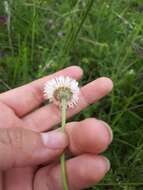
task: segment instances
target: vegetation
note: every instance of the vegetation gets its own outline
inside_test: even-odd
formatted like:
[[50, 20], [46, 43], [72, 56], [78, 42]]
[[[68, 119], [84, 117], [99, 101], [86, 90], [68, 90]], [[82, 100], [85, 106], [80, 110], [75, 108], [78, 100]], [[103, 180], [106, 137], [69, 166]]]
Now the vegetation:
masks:
[[79, 120], [90, 116], [97, 117], [106, 121], [110, 124], [114, 132], [114, 141], [106, 153], [112, 164], [112, 169], [103, 181], [95, 187], [89, 188], [100, 190], [139, 190], [143, 189], [143, 89], [143, 10], [143, 4], [142, 0], [120, 0], [116, 1], [110, 0], [42, 0], [9, 0], [9, 10], [5, 10], [4, 1], [0, 1], [0, 16], [6, 16], [7, 22], [5, 23], [4, 19], [0, 18], [0, 88], [1, 92], [6, 90], [26, 83], [37, 78], [47, 75], [70, 65], [78, 65], [82, 67], [84, 71], [84, 76], [81, 85], [89, 82], [100, 76], [106, 76], [111, 78], [114, 82], [114, 90], [110, 95], [98, 103], [81, 112], [75, 119]]

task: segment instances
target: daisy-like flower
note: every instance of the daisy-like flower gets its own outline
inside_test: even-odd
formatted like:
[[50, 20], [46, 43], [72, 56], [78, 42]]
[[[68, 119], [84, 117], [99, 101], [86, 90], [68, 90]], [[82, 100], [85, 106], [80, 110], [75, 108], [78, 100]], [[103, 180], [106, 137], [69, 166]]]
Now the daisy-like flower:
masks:
[[49, 99], [49, 101], [54, 103], [59, 106], [63, 98], [67, 101], [67, 106], [70, 108], [72, 108], [77, 105], [79, 98], [79, 91], [78, 82], [75, 80], [67, 76], [66, 77], [62, 76], [61, 76], [54, 78], [46, 82], [44, 89], [44, 93], [45, 99]]

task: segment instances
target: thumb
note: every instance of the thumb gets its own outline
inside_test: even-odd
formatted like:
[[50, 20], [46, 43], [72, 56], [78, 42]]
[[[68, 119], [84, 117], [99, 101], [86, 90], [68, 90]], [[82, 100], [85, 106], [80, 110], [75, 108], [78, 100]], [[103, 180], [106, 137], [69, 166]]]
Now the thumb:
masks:
[[67, 137], [65, 133], [58, 131], [57, 130], [46, 133], [40, 133], [32, 131], [22, 128], [7, 128], [3, 129], [0, 129], [0, 170], [5, 170], [14, 167], [20, 167], [34, 165], [40, 164], [51, 160], [54, 159], [61, 154], [68, 143]]

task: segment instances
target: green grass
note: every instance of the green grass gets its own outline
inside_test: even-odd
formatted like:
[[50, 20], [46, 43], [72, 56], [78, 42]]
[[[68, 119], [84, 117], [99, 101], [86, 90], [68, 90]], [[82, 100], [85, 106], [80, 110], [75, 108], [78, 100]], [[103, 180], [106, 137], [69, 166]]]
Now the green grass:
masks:
[[[0, 25], [0, 51], [4, 52], [4, 56], [0, 57], [0, 88], [1, 92], [6, 90], [26, 83], [32, 80], [54, 72], [67, 66], [76, 64], [82, 67], [84, 71], [84, 76], [81, 85], [85, 84], [101, 76], [111, 77], [114, 82], [114, 90], [110, 95], [98, 103], [81, 112], [75, 119], [82, 119], [88, 117], [97, 117], [106, 121], [110, 124], [114, 132], [114, 141], [106, 153], [112, 164], [112, 169], [103, 181], [95, 187], [89, 189], [106, 190], [142, 190], [143, 188], [143, 89], [143, 4], [142, 0], [120, 0], [116, 1], [110, 0], [61, 0], [57, 1], [47, 0], [26, 0], [10, 0], [11, 15], [10, 30], [8, 30], [8, 26], [4, 25]], [[0, 14], [5, 15], [3, 4], [3, 0], [0, 3]]]

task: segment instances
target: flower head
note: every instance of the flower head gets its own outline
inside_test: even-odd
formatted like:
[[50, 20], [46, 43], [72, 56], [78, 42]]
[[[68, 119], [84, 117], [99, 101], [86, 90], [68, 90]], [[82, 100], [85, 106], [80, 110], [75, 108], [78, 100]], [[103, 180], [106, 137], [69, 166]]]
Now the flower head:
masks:
[[56, 103], [54, 104], [60, 105], [62, 98], [66, 99], [68, 107], [72, 108], [77, 105], [79, 97], [79, 91], [78, 82], [75, 80], [67, 76], [66, 77], [62, 76], [61, 76], [54, 78], [49, 81], [46, 82], [44, 89], [44, 94], [45, 98], [51, 100], [49, 101]]

